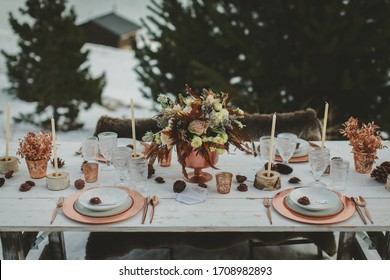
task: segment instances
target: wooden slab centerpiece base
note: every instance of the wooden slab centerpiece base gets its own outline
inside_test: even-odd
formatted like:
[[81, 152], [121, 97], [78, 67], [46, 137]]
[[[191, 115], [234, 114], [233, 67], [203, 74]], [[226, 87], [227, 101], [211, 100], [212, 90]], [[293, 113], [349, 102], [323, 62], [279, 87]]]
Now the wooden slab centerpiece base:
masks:
[[46, 184], [48, 189], [51, 190], [62, 190], [68, 188], [70, 185], [70, 177], [68, 172], [60, 172], [57, 174], [53, 173], [47, 174], [46, 179]]
[[0, 157], [0, 174], [4, 174], [12, 170], [16, 173], [19, 169], [18, 158], [16, 157], [10, 156], [6, 159], [5, 155], [4, 157]]
[[266, 191], [273, 191], [281, 188], [281, 186], [280, 173], [271, 170], [270, 172], [270, 176], [268, 178], [268, 171], [266, 170], [257, 171], [254, 182], [254, 186], [258, 189]]

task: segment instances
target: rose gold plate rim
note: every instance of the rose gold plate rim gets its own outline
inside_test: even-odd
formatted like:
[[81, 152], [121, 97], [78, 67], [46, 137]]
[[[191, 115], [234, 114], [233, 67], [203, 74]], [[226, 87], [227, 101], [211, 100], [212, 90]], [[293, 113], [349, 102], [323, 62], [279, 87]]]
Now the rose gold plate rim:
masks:
[[[304, 155], [306, 156], [294, 157], [290, 158], [289, 163], [297, 163], [308, 162], [308, 155]], [[280, 162], [282, 162], [283, 161], [281, 157], [276, 155], [275, 157], [275, 161]]]
[[103, 155], [99, 153], [97, 156], [97, 160], [100, 162], [105, 163], [106, 161], [106, 160]]
[[288, 194], [296, 188], [291, 188], [280, 192], [276, 194], [272, 200], [273, 206], [278, 213], [285, 217], [298, 222], [309, 224], [319, 224], [317, 225], [326, 224], [332, 224], [341, 222], [346, 220], [350, 218], [354, 214], [355, 210], [355, 206], [352, 201], [341, 193], [336, 192], [340, 198], [343, 204], [343, 209], [338, 213], [327, 216], [319, 217], [307, 216], [296, 212], [288, 208], [285, 204], [285, 199]]
[[130, 195], [133, 200], [133, 205], [127, 210], [119, 214], [111, 216], [103, 217], [96, 217], [86, 216], [79, 213], [74, 209], [74, 204], [80, 195], [82, 193], [86, 191], [97, 187], [87, 188], [73, 194], [65, 200], [62, 209], [64, 214], [69, 218], [75, 221], [88, 224], [105, 224], [117, 222], [125, 220], [130, 218], [136, 215], [143, 209], [144, 203], [144, 199], [142, 195], [138, 192], [134, 190], [123, 187], [115, 186], [111, 186], [107, 187], [99, 187], [100, 188], [119, 188], [125, 190]]

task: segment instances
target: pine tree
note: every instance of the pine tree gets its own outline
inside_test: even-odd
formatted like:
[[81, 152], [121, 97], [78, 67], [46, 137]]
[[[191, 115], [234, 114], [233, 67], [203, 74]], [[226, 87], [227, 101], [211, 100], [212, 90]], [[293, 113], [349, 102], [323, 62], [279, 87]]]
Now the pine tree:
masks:
[[152, 13], [143, 23], [148, 29], [147, 37], [142, 39], [134, 46], [139, 63], [137, 70], [140, 79], [145, 85], [144, 94], [155, 99], [162, 92], [176, 95], [184, 90], [184, 84], [188, 83], [194, 88], [210, 87], [215, 90], [233, 90], [233, 103], [250, 112], [270, 113], [275, 111], [284, 112], [309, 107], [316, 108], [320, 117], [323, 113], [324, 101], [329, 102], [332, 110], [333, 124], [340, 124], [353, 115], [366, 123], [374, 120], [383, 128], [390, 132], [390, 121], [386, 116], [390, 101], [389, 71], [390, 67], [390, 2], [386, 0], [354, 1], [337, 0], [323, 1], [299, 0], [260, 0], [256, 1], [222, 0], [209, 1], [193, 0], [184, 5], [178, 0], [167, 0], [160, 3], [153, 1], [149, 8]]
[[32, 18], [21, 23], [10, 13], [9, 21], [14, 31], [19, 37], [20, 52], [14, 55], [2, 52], [7, 61], [8, 75], [11, 85], [8, 91], [24, 101], [37, 102], [35, 112], [21, 114], [18, 121], [25, 121], [40, 125], [48, 128], [52, 115], [59, 130], [71, 130], [80, 128], [84, 124], [76, 122], [81, 107], [87, 109], [95, 102], [101, 103], [101, 95], [105, 82], [104, 74], [96, 78], [91, 77], [87, 63], [88, 51], [82, 49], [84, 42], [82, 30], [75, 23], [76, 15], [72, 7], [68, 12], [66, 8], [66, 0], [27, 0], [24, 8], [19, 8], [20, 14]]

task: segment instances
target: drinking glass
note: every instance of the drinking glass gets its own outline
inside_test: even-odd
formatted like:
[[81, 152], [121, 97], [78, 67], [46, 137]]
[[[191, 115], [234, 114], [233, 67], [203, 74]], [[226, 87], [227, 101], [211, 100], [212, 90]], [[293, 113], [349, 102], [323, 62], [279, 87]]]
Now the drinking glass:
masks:
[[345, 191], [346, 189], [347, 182], [350, 164], [347, 160], [340, 158], [332, 158], [330, 162], [330, 176], [332, 184], [332, 189], [336, 190], [337, 191]]
[[288, 164], [288, 162], [294, 153], [296, 149], [297, 139], [297, 135], [296, 135], [292, 133], [281, 133], [277, 135], [277, 147], [279, 154], [280, 155], [282, 159], [284, 164]]
[[330, 152], [328, 148], [326, 148], [316, 147], [309, 151], [309, 161], [311, 169], [312, 172], [314, 176], [315, 182], [310, 183], [309, 186], [322, 187], [326, 187], [326, 184], [320, 182], [320, 179], [327, 167], [329, 163], [330, 156]]
[[129, 167], [132, 185], [134, 185], [135, 189], [142, 194], [145, 195], [147, 194], [147, 190], [146, 185], [148, 174], [148, 161], [144, 156], [140, 156], [135, 158], [131, 157], [130, 165]]
[[125, 186], [126, 177], [131, 159], [131, 155], [132, 149], [128, 147], [118, 147], [113, 149], [112, 154], [113, 165], [119, 176], [119, 182], [116, 182], [117, 185]]
[[[260, 138], [260, 157], [261, 161], [265, 163], [269, 161], [269, 157], [271, 142], [271, 136], [263, 136], [261, 137]], [[276, 145], [273, 145], [273, 154], [272, 161], [274, 162], [276, 150]]]
[[98, 153], [98, 138], [94, 136], [86, 138], [82, 142], [82, 151], [83, 159], [86, 161], [96, 161]]
[[117, 137], [118, 137], [117, 133], [111, 132], [103, 132], [99, 134], [98, 133], [99, 145], [99, 149], [106, 161], [106, 166], [101, 168], [103, 169], [101, 170], [114, 170], [114, 169], [111, 164], [112, 160], [112, 153], [113, 149], [117, 147]]

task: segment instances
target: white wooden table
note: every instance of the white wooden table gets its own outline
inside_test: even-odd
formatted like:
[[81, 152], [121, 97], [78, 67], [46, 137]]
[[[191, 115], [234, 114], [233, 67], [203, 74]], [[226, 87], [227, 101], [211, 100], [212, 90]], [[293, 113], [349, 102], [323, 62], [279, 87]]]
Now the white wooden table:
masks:
[[[341, 232], [339, 246], [345, 246], [345, 241], [349, 242], [356, 232], [390, 232], [390, 192], [386, 191], [384, 185], [370, 178], [369, 174], [358, 174], [354, 169], [351, 148], [346, 141], [329, 141], [325, 144], [331, 150], [331, 157], [340, 156], [349, 160], [351, 164], [347, 189], [344, 194], [348, 196], [360, 195], [366, 198], [367, 204], [375, 223], [364, 225], [357, 213], [344, 222], [330, 225], [316, 225], [304, 224], [287, 219], [271, 209], [274, 224], [270, 226], [261, 198], [272, 197], [279, 191], [296, 186], [286, 182], [294, 175], [302, 180], [302, 186], [313, 180], [308, 162], [291, 164], [294, 170], [291, 175], [282, 175], [282, 188], [277, 191], [262, 191], [255, 188], [248, 181], [249, 190], [245, 192], [236, 191], [237, 182], [234, 180], [231, 192], [225, 196], [216, 192], [215, 179], [208, 183], [208, 198], [203, 204], [187, 205], [175, 201], [176, 194], [172, 190], [173, 182], [183, 178], [180, 167], [174, 154], [171, 167], [160, 167], [155, 164], [156, 175], [147, 181], [148, 192], [159, 197], [160, 202], [156, 209], [153, 224], [141, 224], [142, 212], [130, 219], [121, 222], [103, 225], [93, 225], [83, 224], [69, 219], [60, 210], [54, 223], [50, 226], [50, 220], [57, 201], [60, 196], [68, 197], [78, 190], [72, 185], [75, 180], [83, 177], [80, 167], [82, 162], [81, 156], [77, 156], [74, 152], [80, 148], [80, 142], [62, 142], [58, 140], [58, 156], [66, 161], [62, 170], [69, 172], [71, 177], [71, 185], [68, 189], [60, 191], [51, 191], [46, 188], [44, 179], [34, 180], [37, 185], [27, 192], [19, 192], [19, 185], [30, 178], [25, 162], [21, 159], [20, 170], [0, 188], [0, 232], [2, 236], [3, 250], [8, 254], [3, 258], [24, 258], [21, 234], [25, 232], [47, 231], [61, 233], [68, 231], [121, 232], [211, 232], [215, 231], [224, 232], [324, 232]], [[217, 166], [222, 170], [247, 176], [249, 180], [253, 180], [256, 172], [263, 167], [260, 158], [232, 149], [231, 153], [220, 156]], [[111, 186], [117, 180], [116, 171], [100, 171], [98, 183], [86, 184], [86, 187], [99, 186]], [[378, 150], [377, 164], [390, 160], [390, 149]], [[158, 184], [153, 180], [157, 175], [165, 178], [166, 184]], [[214, 174], [220, 171], [209, 168], [207, 172]], [[323, 176], [321, 180], [329, 184], [329, 177]], [[16, 151], [16, 143], [11, 148], [14, 155]], [[61, 243], [62, 233], [55, 238]], [[390, 147], [389, 141], [384, 141], [385, 146]], [[53, 172], [50, 164], [47, 172]]]

